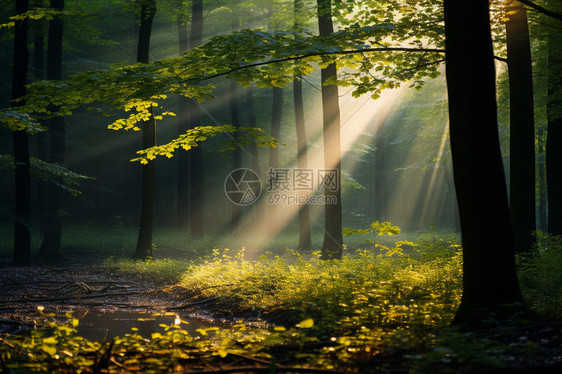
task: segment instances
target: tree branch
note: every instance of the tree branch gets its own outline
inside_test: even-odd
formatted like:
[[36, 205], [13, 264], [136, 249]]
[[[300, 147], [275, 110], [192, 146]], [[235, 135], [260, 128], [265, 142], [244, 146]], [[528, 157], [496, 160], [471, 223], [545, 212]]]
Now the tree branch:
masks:
[[555, 12], [547, 9], [531, 1], [527, 0], [516, 0], [523, 4], [543, 14], [548, 16], [562, 21], [562, 13]]
[[[411, 52], [434, 53], [438, 53], [445, 54], [445, 49], [425, 48], [392, 47], [381, 47], [379, 48], [371, 48], [347, 50], [331, 52], [319, 52], [306, 54], [258, 62], [251, 64], [241, 66], [233, 67], [226, 71], [195, 79], [195, 81], [203, 81], [227, 75], [239, 70], [256, 67], [277, 63], [292, 61], [296, 61], [311, 57], [315, 57], [329, 55], [345, 55], [358, 53], [371, 52]], [[187, 82], [190, 82], [188, 78]]]

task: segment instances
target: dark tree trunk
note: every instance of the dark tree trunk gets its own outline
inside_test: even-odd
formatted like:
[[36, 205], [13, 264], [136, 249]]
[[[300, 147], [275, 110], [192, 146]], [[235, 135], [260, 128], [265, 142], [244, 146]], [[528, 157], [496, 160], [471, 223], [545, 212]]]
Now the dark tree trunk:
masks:
[[[44, 45], [44, 24], [42, 20], [36, 20], [34, 26], [34, 39], [33, 43], [34, 57], [34, 78], [37, 80], [41, 80], [45, 79], [45, 60]], [[48, 183], [42, 180], [37, 182], [38, 212], [40, 217], [44, 217], [47, 213], [48, 205], [47, 189]], [[37, 157], [44, 161], [48, 161], [48, 153], [49, 147], [48, 132], [43, 132], [36, 135], [37, 141]], [[32, 5], [34, 8], [43, 8], [43, 0], [35, 0]]]
[[[240, 127], [240, 124], [238, 108], [238, 87], [236, 82], [233, 78], [230, 81], [230, 100], [229, 100], [232, 125], [237, 128]], [[233, 203], [232, 206], [231, 231], [235, 233], [238, 229], [240, 224], [242, 212], [241, 206]], [[241, 150], [236, 143], [235, 145], [233, 145], [237, 148], [233, 151], [233, 171], [242, 168], [242, 157]]]
[[[272, 109], [271, 132], [271, 136], [275, 138], [275, 139], [279, 139], [280, 135], [281, 123], [283, 104], [283, 89], [279, 87], [272, 87]], [[278, 148], [270, 148], [269, 153], [269, 161], [270, 167], [275, 168], [279, 168], [279, 155]]]
[[[31, 234], [29, 224], [30, 208], [30, 173], [29, 150], [27, 133], [23, 130], [13, 131], [13, 150], [15, 166], [15, 216], [14, 239], [14, 250], [13, 265], [31, 265]], [[29, 59], [29, 55], [27, 47], [28, 23], [26, 18], [25, 20], [15, 22], [12, 93], [12, 99], [15, 100], [26, 94], [27, 70]], [[28, 0], [16, 0], [16, 14], [22, 14], [28, 11], [29, 5]], [[12, 102], [12, 107], [17, 107], [25, 104], [21, 102]]]
[[[63, 259], [61, 248], [62, 224], [62, 214], [64, 198], [64, 191], [59, 187], [55, 181], [51, 180], [48, 186], [47, 222], [39, 255], [42, 260], [50, 262], [55, 262]], [[49, 23], [49, 30], [47, 60], [47, 79], [52, 80], [62, 80], [62, 52], [63, 22], [60, 17], [56, 17]], [[50, 137], [49, 148], [49, 162], [61, 165], [64, 165], [65, 151], [65, 126], [64, 117], [56, 117], [47, 121]], [[50, 7], [59, 10], [64, 10], [64, 0], [51, 0]]]
[[[254, 109], [253, 94], [253, 90], [252, 86], [248, 86], [246, 90], [246, 99], [248, 115], [248, 125], [251, 129], [256, 127], [256, 118]], [[259, 157], [258, 146], [256, 142], [252, 142], [250, 146], [250, 151], [252, 158], [251, 162], [251, 166], [253, 170], [256, 174], [260, 175], [260, 162]]]
[[[300, 169], [306, 169], [308, 166], [307, 153], [307, 140], [304, 111], [304, 107], [302, 83], [302, 75], [296, 75], [293, 81], [293, 91], [294, 103], [295, 121], [297, 141], [297, 167]], [[311, 237], [310, 208], [308, 204], [304, 204], [299, 207], [299, 241], [298, 248], [302, 250], [308, 250], [312, 249]], [[294, 0], [294, 26], [296, 31], [302, 30], [299, 20], [304, 7], [303, 0]]]
[[548, 38], [548, 87], [548, 102], [547, 106], [548, 118], [546, 149], [546, 169], [548, 204], [548, 232], [555, 235], [562, 235], [562, 121], [562, 100], [560, 100], [562, 81], [562, 48], [560, 45], [562, 42], [562, 37], [558, 29], [553, 28]]
[[[190, 204], [191, 208], [190, 215], [191, 233], [194, 238], [201, 238], [203, 234], [204, 191], [204, 174], [203, 151], [203, 147], [194, 147], [190, 152], [190, 178], [189, 182], [190, 196]], [[201, 45], [203, 28], [203, 0], [193, 0], [192, 5], [192, 11], [191, 32], [189, 42], [189, 48], [195, 48]], [[199, 105], [194, 99], [190, 99], [188, 103], [189, 107], [188, 112], [189, 124], [189, 128], [193, 128], [200, 125], [201, 111]]]
[[373, 172], [375, 180], [374, 181], [374, 213], [373, 220], [378, 220], [381, 222], [385, 221], [387, 200], [386, 187], [388, 175], [386, 170], [385, 143], [385, 124], [383, 123], [377, 131], [375, 137], [374, 171]]
[[[302, 83], [301, 76], [297, 75], [293, 81], [294, 108], [295, 112], [295, 120], [298, 152], [297, 167], [300, 169], [305, 169], [308, 167], [307, 152], [307, 139], [305, 123], [303, 98], [302, 89]], [[310, 208], [308, 204], [304, 204], [299, 207], [299, 243], [298, 248], [302, 250], [308, 250], [312, 249], [311, 235]]]
[[[281, 121], [283, 106], [283, 89], [279, 87], [272, 87], [272, 108], [271, 127], [270, 134], [273, 138], [278, 139], [280, 138]], [[281, 208], [276, 204], [267, 206], [267, 214], [268, 230], [271, 236], [278, 234], [280, 229], [278, 221], [279, 209]], [[269, 148], [269, 168], [276, 169], [280, 167], [279, 162], [279, 153], [278, 148]], [[273, 175], [276, 175], [275, 171]]]
[[[133, 258], [138, 259], [146, 259], [152, 256], [152, 242], [154, 218], [155, 198], [155, 164], [154, 160], [149, 160], [147, 165], [143, 165], [141, 214], [138, 239], [136, 248]], [[142, 5], [137, 55], [137, 62], [144, 63], [148, 63], [149, 59], [150, 39], [153, 19], [156, 12], [156, 5], [155, 0], [145, 0]], [[143, 149], [147, 149], [156, 145], [156, 132], [155, 119], [150, 108], [151, 115], [149, 120], [143, 123], [142, 131], [143, 133]]]
[[[324, 240], [322, 248], [322, 259], [340, 259], [343, 253], [341, 183], [341, 155], [340, 132], [340, 117], [337, 85], [326, 85], [327, 81], [337, 76], [336, 64], [334, 63], [321, 70], [322, 93], [323, 133], [325, 169], [333, 169], [335, 174], [335, 184], [324, 188], [324, 194], [326, 199], [325, 210], [325, 227]], [[328, 36], [334, 32], [331, 12], [331, 0], [317, 0], [319, 32], [321, 36]]]
[[507, 46], [507, 54], [509, 73], [510, 111], [510, 210], [514, 236], [514, 244], [516, 252], [528, 252], [532, 246], [533, 238], [533, 232], [536, 228], [535, 173], [535, 144], [533, 91], [531, 54], [526, 10], [520, 7], [507, 9], [516, 12], [508, 16], [509, 20], [506, 24]]
[[[251, 129], [256, 127], [256, 119], [254, 107], [253, 94], [253, 89], [251, 85], [246, 88], [246, 100], [248, 116], [248, 125]], [[249, 147], [249, 151], [251, 155], [251, 167], [254, 172], [259, 176], [261, 175], [259, 153], [258, 146], [256, 142], [252, 142]], [[252, 208], [254, 213], [253, 221], [255, 226], [260, 226], [264, 221], [264, 205], [257, 203], [255, 203]]]
[[[178, 169], [177, 192], [178, 196], [177, 203], [177, 227], [182, 230], [187, 229], [189, 221], [189, 174], [190, 152], [179, 152], [178, 156]], [[189, 46], [187, 18], [182, 9], [178, 15], [177, 22], [179, 49], [180, 55], [188, 51]], [[179, 97], [178, 118], [178, 135], [182, 135], [189, 129], [188, 118], [188, 99], [182, 96]], [[179, 7], [182, 6], [183, 0], [179, 0]]]
[[548, 232], [547, 209], [547, 184], [545, 162], [545, 142], [546, 138], [544, 128], [539, 128], [537, 132], [538, 144], [537, 159], [538, 157], [537, 169], [539, 197], [538, 216], [538, 227], [544, 232]]
[[495, 70], [491, 37], [488, 0], [475, 0], [471, 1], [445, 0], [444, 5], [447, 64], [446, 74], [448, 91], [451, 148], [452, 152], [454, 179], [458, 203], [464, 255], [463, 268], [463, 292], [461, 304], [454, 319], [454, 323], [481, 323], [493, 310], [500, 317], [508, 317], [513, 310], [506, 305], [523, 304], [516, 273], [512, 230], [509, 213], [508, 201], [497, 128]]

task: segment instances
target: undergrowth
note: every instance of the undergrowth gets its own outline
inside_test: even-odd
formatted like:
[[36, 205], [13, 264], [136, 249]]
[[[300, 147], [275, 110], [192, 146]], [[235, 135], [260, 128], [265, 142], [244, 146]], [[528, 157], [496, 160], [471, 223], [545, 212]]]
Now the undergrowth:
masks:
[[519, 271], [519, 278], [524, 298], [530, 308], [536, 312], [542, 317], [548, 319], [562, 319], [562, 237], [543, 233], [539, 231], [536, 236], [536, 244], [532, 251], [526, 254], [518, 254], [517, 259]]
[[[90, 342], [76, 335], [75, 326], [79, 323], [70, 316], [67, 325], [52, 325], [46, 330], [34, 330], [29, 337], [9, 335], [0, 336], [0, 359], [3, 370], [20, 369], [36, 371], [93, 372], [166, 372], [228, 367], [250, 362], [274, 372], [284, 366], [362, 371], [361, 362], [371, 368], [385, 369], [385, 365], [396, 365], [391, 357], [400, 357], [398, 365], [419, 374], [468, 368], [508, 366], [517, 360], [549, 354], [548, 349], [540, 348], [529, 333], [501, 325], [481, 335], [451, 328], [449, 324], [460, 302], [462, 286], [462, 251], [453, 238], [426, 233], [416, 243], [401, 241], [392, 246], [380, 244], [346, 254], [341, 261], [321, 261], [319, 252], [303, 254], [289, 249], [283, 254], [266, 254], [257, 259], [246, 259], [245, 251], [217, 250], [200, 260], [153, 259], [145, 261], [108, 260], [105, 265], [126, 272], [167, 279], [176, 282], [196, 300], [212, 300], [220, 308], [217, 312], [264, 319], [270, 323], [266, 329], [249, 328], [243, 324], [197, 330], [197, 335], [190, 335], [181, 321], [148, 338], [132, 333], [105, 343]], [[542, 316], [561, 317], [560, 267], [562, 263], [562, 239], [540, 234], [536, 250], [518, 259], [522, 289], [529, 305]]]
[[[245, 260], [243, 251], [231, 254], [229, 250], [217, 251], [202, 264], [191, 265], [180, 282], [181, 286], [192, 291], [200, 298], [221, 298], [235, 301], [239, 309], [266, 313], [275, 323], [291, 324], [305, 318], [311, 318], [317, 321], [316, 330], [318, 334], [338, 332], [378, 327], [415, 329], [448, 324], [460, 301], [461, 279], [461, 251], [448, 245], [447, 253], [442, 247], [433, 249], [445, 252], [437, 256], [428, 249], [408, 243], [399, 242], [395, 248], [380, 246], [375, 250], [358, 250], [353, 254], [344, 256], [342, 260], [321, 261], [319, 252], [303, 255], [289, 249], [285, 256], [275, 255], [264, 255], [257, 261]], [[402, 245], [408, 246], [409, 254], [405, 254]]]

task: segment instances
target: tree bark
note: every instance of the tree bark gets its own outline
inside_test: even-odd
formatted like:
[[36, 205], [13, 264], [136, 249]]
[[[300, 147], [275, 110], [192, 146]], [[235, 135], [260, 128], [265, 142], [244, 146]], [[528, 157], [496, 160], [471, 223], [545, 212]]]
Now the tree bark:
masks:
[[[152, 242], [154, 218], [155, 198], [155, 164], [154, 160], [149, 160], [147, 165], [143, 165], [142, 182], [142, 194], [141, 213], [137, 245], [133, 257], [135, 259], [146, 259], [152, 257]], [[155, 0], [146, 0], [142, 3], [137, 55], [137, 62], [144, 63], [148, 63], [149, 59], [150, 39], [153, 19], [156, 12], [156, 5]], [[150, 108], [150, 116], [149, 120], [144, 122], [142, 127], [143, 137], [143, 149], [147, 149], [156, 145], [156, 130], [154, 117]]]
[[[37, 80], [41, 80], [45, 79], [45, 70], [44, 35], [44, 23], [41, 19], [34, 22], [34, 38], [33, 42], [34, 58], [34, 78]], [[42, 180], [37, 182], [37, 189], [38, 211], [39, 215], [42, 219], [46, 216], [48, 207], [48, 199], [47, 195], [48, 183]], [[47, 132], [43, 132], [36, 135], [37, 141], [37, 157], [41, 160], [48, 161], [49, 141]], [[34, 0], [31, 7], [39, 8], [43, 8], [43, 0]]]
[[[203, 147], [194, 147], [190, 152], [190, 178], [189, 182], [190, 190], [190, 204], [191, 208], [190, 215], [190, 224], [192, 237], [199, 238], [203, 237], [204, 188], [204, 178]], [[202, 42], [203, 22], [203, 0], [192, 0], [192, 10], [191, 31], [189, 41], [189, 48], [191, 49], [200, 46]], [[200, 125], [201, 113], [200, 107], [194, 99], [188, 100], [188, 110], [189, 128], [192, 129]]]
[[[306, 169], [308, 166], [307, 153], [307, 140], [304, 111], [304, 107], [302, 83], [302, 76], [298, 74], [294, 76], [293, 85], [293, 94], [294, 102], [295, 122], [297, 141], [297, 167], [300, 169]], [[310, 209], [309, 204], [302, 204], [299, 208], [299, 241], [298, 248], [302, 250], [308, 250], [312, 249], [311, 236]], [[303, 0], [294, 0], [294, 27], [296, 31], [302, 31], [302, 27], [299, 20], [304, 7]]]
[[[189, 197], [190, 193], [189, 186], [189, 176], [190, 152], [179, 152], [178, 156], [177, 203], [177, 225], [180, 230], [187, 229], [189, 224]], [[178, 13], [177, 24], [179, 52], [180, 55], [188, 51], [189, 47], [187, 17], [182, 8]], [[189, 129], [188, 116], [188, 99], [180, 95], [178, 106], [178, 120], [177, 124], [178, 130], [178, 136], [184, 134]], [[183, 6], [183, 0], [179, 0], [178, 8]]]
[[529, 252], [533, 242], [533, 232], [536, 228], [535, 173], [535, 146], [533, 89], [530, 41], [526, 10], [521, 7], [509, 7], [507, 11], [513, 11], [506, 23], [507, 49], [507, 55], [509, 79], [510, 115], [510, 210], [514, 236], [514, 243], [516, 252]]
[[[340, 117], [337, 85], [331, 84], [326, 84], [326, 82], [337, 77], [336, 65], [333, 63], [321, 70], [322, 93], [323, 133], [325, 169], [334, 169], [335, 185], [324, 187], [324, 194], [327, 202], [325, 206], [325, 229], [322, 253], [322, 259], [340, 259], [343, 253], [342, 220], [341, 181], [341, 154], [340, 131]], [[328, 36], [334, 32], [331, 11], [331, 0], [317, 0], [319, 32], [321, 36]]]
[[491, 38], [488, 0], [476, 0], [470, 1], [444, 0], [446, 47], [446, 73], [448, 92], [451, 148], [452, 152], [454, 179], [458, 202], [463, 248], [463, 293], [460, 307], [455, 316], [454, 323], [479, 324], [489, 317], [492, 311], [500, 317], [510, 317], [515, 309], [508, 306], [523, 305], [516, 272], [512, 229], [510, 220], [507, 193], [501, 156], [497, 124], [494, 57]]
[[[240, 127], [240, 123], [238, 107], [238, 87], [235, 79], [230, 79], [230, 98], [229, 102], [232, 125], [237, 128]], [[239, 227], [241, 219], [242, 213], [242, 209], [240, 205], [236, 204], [232, 204], [231, 230], [233, 233], [237, 231]], [[241, 150], [236, 143], [235, 145], [233, 145], [237, 148], [233, 151], [233, 171], [242, 168], [242, 157]]]
[[[15, 168], [15, 214], [14, 237], [14, 250], [13, 265], [31, 265], [31, 234], [29, 224], [30, 211], [31, 207], [30, 200], [30, 173], [29, 150], [27, 133], [23, 130], [13, 131], [13, 149]], [[29, 59], [29, 53], [27, 48], [28, 20], [15, 21], [14, 51], [12, 83], [12, 100], [18, 99], [26, 94], [27, 70]], [[16, 0], [16, 15], [22, 14], [28, 11], [29, 5], [29, 0]], [[12, 101], [12, 107], [18, 107], [24, 105], [23, 101], [18, 102]]]
[[538, 178], [539, 201], [538, 214], [538, 228], [544, 232], [548, 232], [547, 209], [548, 200], [547, 199], [547, 185], [545, 161], [545, 140], [546, 138], [544, 129], [540, 129], [537, 133], [538, 143], [538, 162], [537, 166], [538, 170], [537, 174]]
[[[273, 138], [278, 139], [280, 138], [281, 121], [283, 106], [283, 88], [277, 87], [272, 87], [272, 110], [270, 134]], [[276, 204], [267, 206], [267, 214], [268, 230], [271, 236], [279, 233], [280, 228], [278, 224], [278, 216], [280, 207]], [[278, 148], [269, 148], [269, 167], [272, 169], [277, 169], [280, 167], [279, 162], [279, 152]]]
[[[251, 85], [246, 88], [246, 100], [248, 116], [248, 125], [251, 129], [256, 127], [256, 119], [254, 107], [253, 94], [253, 86]], [[256, 142], [252, 142], [249, 147], [249, 151], [251, 155], [251, 167], [254, 172], [259, 176], [261, 176], [260, 159], [259, 153], [258, 146]], [[254, 214], [253, 221], [255, 226], [261, 225], [264, 221], [264, 209], [265, 207], [258, 203], [255, 203], [252, 208]]]
[[548, 203], [548, 232], [555, 235], [562, 235], [562, 134], [562, 100], [560, 100], [562, 83], [562, 47], [559, 46], [562, 41], [559, 30], [553, 27], [548, 37], [548, 98], [547, 111], [548, 117], [546, 151], [546, 171]]
[[[63, 256], [61, 251], [62, 223], [62, 214], [64, 199], [64, 192], [52, 178], [47, 189], [48, 194], [47, 213], [48, 220], [45, 230], [39, 256], [42, 260], [50, 262], [56, 262], [62, 260]], [[48, 51], [47, 52], [47, 79], [52, 80], [62, 80], [62, 50], [63, 28], [63, 20], [59, 17], [55, 17], [49, 24]], [[48, 120], [47, 125], [49, 129], [50, 140], [49, 145], [49, 162], [63, 165], [65, 157], [65, 124], [64, 117], [59, 116]], [[64, 0], [51, 0], [50, 7], [57, 10], [64, 10]]]

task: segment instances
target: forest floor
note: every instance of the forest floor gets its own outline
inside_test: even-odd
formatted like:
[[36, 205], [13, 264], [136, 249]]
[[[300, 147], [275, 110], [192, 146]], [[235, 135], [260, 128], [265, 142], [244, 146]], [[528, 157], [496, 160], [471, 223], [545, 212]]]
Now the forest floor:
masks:
[[[185, 319], [201, 318], [208, 325], [216, 324], [218, 320], [233, 322], [238, 318], [256, 322], [256, 313], [236, 307], [235, 301], [194, 298], [193, 293], [183, 289], [174, 281], [139, 273], [122, 272], [116, 267], [104, 265], [102, 259], [83, 255], [70, 258], [64, 266], [37, 265], [29, 267], [2, 266], [0, 274], [0, 337], [4, 334], [25, 334], [41, 323], [63, 318], [69, 312], [80, 320], [89, 313], [171, 313]], [[516, 331], [517, 348], [511, 360], [514, 364], [507, 367], [492, 367], [471, 364], [465, 367], [456, 364], [450, 367], [440, 361], [437, 366], [424, 372], [481, 373], [529, 373], [562, 373], [562, 321], [549, 321], [521, 328]], [[357, 364], [350, 372], [369, 373], [411, 373], [410, 361], [413, 356], [420, 355], [422, 351], [409, 347], [378, 355], [370, 354], [358, 359]], [[197, 370], [213, 372], [245, 373], [266, 372], [268, 362], [249, 359], [203, 369], [199, 366], [187, 367], [186, 371]], [[298, 372], [328, 372], [319, 365]], [[258, 369], [236, 369], [249, 363], [257, 364]], [[536, 357], [529, 362], [529, 351], [536, 352]], [[289, 370], [278, 370], [284, 373], [294, 372]], [[272, 319], [280, 317], [273, 312]], [[513, 336], [513, 331], [509, 331], [510, 340]], [[528, 347], [521, 351], [520, 346]], [[495, 337], [501, 342], [502, 337]], [[442, 356], [442, 351], [435, 354]], [[517, 356], [518, 349], [522, 355]]]

